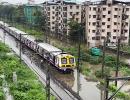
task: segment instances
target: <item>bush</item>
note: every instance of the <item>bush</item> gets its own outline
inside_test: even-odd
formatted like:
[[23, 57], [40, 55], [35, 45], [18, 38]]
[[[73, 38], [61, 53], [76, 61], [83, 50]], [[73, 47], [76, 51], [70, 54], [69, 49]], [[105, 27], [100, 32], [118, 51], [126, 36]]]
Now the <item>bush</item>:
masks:
[[100, 61], [98, 56], [91, 56], [90, 59], [90, 64], [97, 65], [98, 64], [102, 62]]
[[[127, 94], [123, 92], [119, 91], [116, 95], [116, 98], [119, 98], [125, 100], [130, 100], [130, 96]], [[114, 93], [115, 92], [117, 91], [117, 87], [114, 85], [110, 85], [109, 88], [110, 92]]]
[[[103, 77], [105, 77], [110, 76], [110, 69], [109, 68], [105, 68], [104, 70]], [[95, 72], [95, 76], [99, 78], [101, 78], [102, 76], [102, 70], [99, 70]]]
[[0, 43], [0, 52], [9, 52], [10, 51], [8, 47], [7, 45], [6, 47], [4, 43]]
[[106, 66], [115, 67], [116, 65], [116, 58], [112, 56], [106, 56], [105, 59], [105, 64]]
[[5, 100], [4, 94], [1, 88], [0, 90], [0, 100]]
[[84, 66], [86, 67], [81, 67], [81, 72], [86, 76], [88, 76], [91, 71], [88, 67]]

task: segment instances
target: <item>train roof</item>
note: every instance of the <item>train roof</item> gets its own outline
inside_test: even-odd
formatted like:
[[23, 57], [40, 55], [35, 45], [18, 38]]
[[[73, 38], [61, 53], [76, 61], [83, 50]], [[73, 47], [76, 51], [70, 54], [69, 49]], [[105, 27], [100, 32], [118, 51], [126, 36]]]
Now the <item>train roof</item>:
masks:
[[7, 27], [10, 25], [6, 23], [5, 23], [2, 21], [0, 21], [0, 23]]
[[29, 35], [24, 35], [22, 36], [29, 40], [35, 43], [35, 38], [33, 36]]
[[63, 51], [47, 43], [39, 43], [38, 45], [44, 49], [45, 50], [49, 52], [54, 55], [57, 55], [61, 53]]
[[4, 24], [3, 21], [0, 21], [1, 24]]
[[32, 36], [31, 36], [24, 32], [14, 27], [8, 27], [13, 31], [14, 31], [18, 34], [22, 34], [22, 36], [31, 41], [35, 42], [35, 38]]

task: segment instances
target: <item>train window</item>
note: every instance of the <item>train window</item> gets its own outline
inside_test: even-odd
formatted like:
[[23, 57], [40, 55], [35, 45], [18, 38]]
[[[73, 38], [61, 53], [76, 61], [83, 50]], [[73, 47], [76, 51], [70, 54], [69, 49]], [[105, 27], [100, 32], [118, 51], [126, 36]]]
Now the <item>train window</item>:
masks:
[[74, 58], [70, 58], [69, 60], [70, 64], [74, 63]]
[[61, 58], [61, 63], [63, 64], [67, 64], [67, 59], [65, 58]]

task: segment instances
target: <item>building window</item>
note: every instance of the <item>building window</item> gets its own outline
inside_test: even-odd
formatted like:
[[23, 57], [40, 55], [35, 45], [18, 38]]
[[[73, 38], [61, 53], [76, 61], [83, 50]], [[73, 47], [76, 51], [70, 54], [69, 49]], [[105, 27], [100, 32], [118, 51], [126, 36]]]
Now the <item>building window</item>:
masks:
[[115, 11], [119, 10], [117, 9], [119, 8], [115, 8]]
[[97, 32], [95, 31], [97, 30], [92, 30], [93, 33]]
[[105, 25], [105, 22], [102, 22], [102, 25]]
[[89, 21], [89, 26], [91, 24]]
[[54, 10], [52, 13], [55, 14]]
[[89, 7], [90, 12], [91, 11], [91, 7]]
[[113, 39], [116, 39], [116, 36], [113, 36]]
[[102, 29], [102, 32], [105, 32], [105, 29]]
[[66, 17], [67, 17], [67, 12], [63, 12], [63, 16]]
[[52, 15], [52, 19], [55, 19], [54, 15], [53, 17]]
[[103, 11], [107, 10], [105, 9], [107, 8], [103, 8]]
[[129, 8], [126, 8], [126, 11], [129, 11]]
[[103, 15], [103, 18], [107, 17], [105, 16], [107, 15]]
[[111, 36], [111, 32], [107, 32], [107, 36]]
[[108, 18], [108, 21], [110, 21], [110, 18]]
[[72, 9], [72, 6], [70, 4], [70, 9]]
[[128, 26], [128, 22], [126, 22], [125, 25]]
[[93, 11], [96, 11], [96, 7], [93, 7]]
[[79, 15], [79, 12], [76, 12], [76, 15]]
[[50, 12], [48, 12], [48, 16], [50, 16]]
[[51, 23], [54, 24], [54, 22]]
[[63, 7], [63, 10], [66, 11], [67, 11], [67, 7]]
[[93, 15], [93, 18], [96, 18], [96, 15]]
[[125, 29], [124, 32], [127, 33], [129, 31]]
[[97, 25], [96, 24], [96, 22], [93, 22], [93, 26]]
[[117, 15], [114, 15], [114, 18], [117, 18]]
[[108, 6], [109, 7], [112, 5], [109, 3]]
[[79, 6], [76, 6], [76, 9], [79, 9]]
[[71, 17], [72, 16], [72, 12], [70, 12]]
[[101, 39], [105, 39], [104, 35], [103, 37], [102, 35]]
[[116, 32], [118, 30], [114, 29], [113, 32]]
[[111, 11], [108, 11], [108, 14], [111, 14]]
[[107, 28], [110, 28], [110, 25], [107, 25]]
[[54, 5], [52, 8], [53, 9], [55, 9]]
[[48, 7], [47, 10], [50, 11], [50, 7]]
[[117, 22], [114, 22], [114, 25], [117, 25]]
[[76, 18], [77, 23], [79, 20], [79, 18]]
[[55, 27], [52, 27], [52, 29], [55, 29]]
[[92, 40], [95, 40], [97, 38], [93, 37], [92, 36]]
[[100, 40], [100, 36], [98, 36], [97, 35], [96, 40]]
[[91, 18], [91, 15], [89, 15], [89, 18]]

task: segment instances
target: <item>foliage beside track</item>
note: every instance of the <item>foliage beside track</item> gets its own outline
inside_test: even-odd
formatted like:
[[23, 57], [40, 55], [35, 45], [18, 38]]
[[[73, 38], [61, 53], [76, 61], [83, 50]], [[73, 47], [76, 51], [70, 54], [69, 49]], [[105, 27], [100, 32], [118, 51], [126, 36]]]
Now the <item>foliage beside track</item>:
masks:
[[[127, 93], [125, 93], [121, 91], [119, 91], [116, 95], [115, 97], [122, 100], [130, 100], [130, 95]], [[110, 93], [114, 93], [119, 89], [113, 84], [109, 86], [109, 89]]]
[[[24, 63], [20, 64], [19, 61], [18, 57], [14, 55], [8, 55], [9, 51], [9, 50], [10, 49], [3, 45], [5, 44], [0, 43], [0, 50], [1, 48], [0, 55], [0, 72], [1, 76], [3, 73], [5, 76], [5, 78], [9, 86], [11, 94], [13, 95], [14, 100], [45, 100], [46, 98], [45, 87], [43, 87], [41, 83], [38, 80], [36, 76]], [[15, 82], [13, 82], [13, 72], [16, 72], [17, 76], [17, 81]], [[51, 100], [55, 100], [55, 97], [51, 96]], [[2, 96], [1, 91], [0, 92], [0, 96]]]

